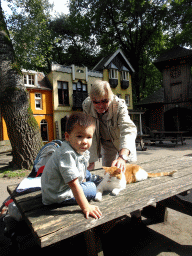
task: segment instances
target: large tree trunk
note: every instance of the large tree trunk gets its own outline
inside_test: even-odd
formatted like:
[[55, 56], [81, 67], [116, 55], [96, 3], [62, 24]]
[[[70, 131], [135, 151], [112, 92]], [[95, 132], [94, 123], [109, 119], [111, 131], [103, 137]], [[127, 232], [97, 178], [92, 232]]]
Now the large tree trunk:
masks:
[[42, 145], [42, 141], [38, 125], [34, 117], [29, 104], [28, 94], [24, 86], [23, 82], [23, 78], [21, 72], [17, 63], [15, 60], [14, 51], [7, 31], [2, 12], [1, 5], [0, 7], [0, 103], [1, 111], [6, 123], [8, 134], [12, 146], [13, 152], [13, 164], [20, 168], [24, 168], [28, 169], [32, 165], [35, 158], [38, 152]]

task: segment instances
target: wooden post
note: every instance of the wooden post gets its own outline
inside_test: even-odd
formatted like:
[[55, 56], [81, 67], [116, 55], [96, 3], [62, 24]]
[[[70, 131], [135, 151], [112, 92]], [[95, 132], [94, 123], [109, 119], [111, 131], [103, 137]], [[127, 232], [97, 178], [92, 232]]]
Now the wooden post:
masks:
[[168, 218], [168, 214], [167, 207], [166, 207], [162, 204], [159, 202], [156, 204], [156, 219], [161, 222], [166, 222]]
[[96, 229], [91, 229], [85, 232], [84, 233], [85, 241], [86, 243], [87, 255], [94, 256], [102, 256], [104, 255], [102, 249], [102, 245], [101, 240], [99, 234], [96, 233]]

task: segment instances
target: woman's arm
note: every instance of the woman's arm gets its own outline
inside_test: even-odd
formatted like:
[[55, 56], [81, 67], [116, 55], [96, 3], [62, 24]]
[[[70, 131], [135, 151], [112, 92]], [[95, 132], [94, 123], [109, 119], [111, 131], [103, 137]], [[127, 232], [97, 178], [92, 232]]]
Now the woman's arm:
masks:
[[119, 151], [119, 155], [130, 155], [130, 159], [133, 161], [136, 161], [136, 147], [135, 142], [137, 134], [137, 128], [133, 121], [130, 118], [127, 107], [125, 103], [121, 102], [118, 113], [118, 124], [120, 131], [120, 138]]

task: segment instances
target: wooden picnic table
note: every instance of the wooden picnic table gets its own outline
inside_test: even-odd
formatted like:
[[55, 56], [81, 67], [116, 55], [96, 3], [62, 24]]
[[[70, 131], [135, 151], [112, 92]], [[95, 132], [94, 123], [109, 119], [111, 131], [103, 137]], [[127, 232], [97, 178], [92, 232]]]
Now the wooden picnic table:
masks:
[[146, 150], [145, 144], [144, 140], [150, 138], [150, 135], [148, 134], [138, 134], [136, 140], [136, 144], [140, 144], [141, 150], [144, 151]]
[[[155, 140], [153, 139], [161, 141], [167, 141], [169, 140], [173, 142], [176, 142], [176, 145], [180, 140], [183, 146], [183, 134], [188, 133], [188, 131], [161, 131], [153, 130], [152, 132], [155, 136], [156, 134], [155, 138], [152, 139]], [[164, 135], [163, 137], [161, 136]]]
[[[97, 255], [98, 250], [102, 251], [102, 247], [100, 245], [99, 235], [96, 236], [94, 232], [101, 225], [118, 218], [127, 215], [136, 210], [141, 209], [155, 203], [157, 208], [156, 215], [162, 220], [163, 220], [166, 209], [163, 205], [163, 200], [184, 192], [192, 188], [192, 158], [188, 156], [181, 157], [168, 156], [164, 157], [160, 157], [157, 159], [150, 159], [140, 164], [147, 172], [156, 172], [178, 170], [172, 177], [168, 176], [148, 179], [143, 181], [127, 185], [126, 189], [120, 192], [119, 196], [113, 196], [109, 193], [105, 194], [101, 202], [92, 202], [96, 205], [98, 205], [103, 214], [102, 218], [97, 220], [92, 218], [86, 219], [80, 209], [78, 205], [74, 206], [60, 206], [56, 205], [52, 206], [44, 206], [42, 203], [41, 191], [24, 194], [19, 194], [15, 192], [16, 185], [8, 186], [8, 191], [15, 202], [24, 219], [32, 230], [38, 244], [42, 247], [47, 246], [84, 232], [87, 245], [87, 250], [90, 255]], [[103, 170], [99, 170], [94, 173], [103, 174]]]

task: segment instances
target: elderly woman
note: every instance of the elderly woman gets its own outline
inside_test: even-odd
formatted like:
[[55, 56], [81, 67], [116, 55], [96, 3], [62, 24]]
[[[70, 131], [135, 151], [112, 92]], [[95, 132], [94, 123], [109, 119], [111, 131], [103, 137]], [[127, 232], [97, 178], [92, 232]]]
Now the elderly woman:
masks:
[[116, 166], [122, 169], [125, 169], [125, 165], [127, 161], [136, 161], [136, 153], [135, 142], [137, 131], [135, 124], [131, 120], [124, 100], [119, 98], [114, 95], [108, 82], [106, 81], [97, 80], [92, 86], [90, 93], [90, 97], [86, 98], [83, 104], [83, 111], [88, 114], [95, 118], [96, 122], [96, 129], [93, 140], [90, 150], [91, 155], [89, 169], [90, 170], [94, 169], [94, 162], [97, 161], [100, 156], [102, 156], [102, 165], [110, 167], [111, 166]]

